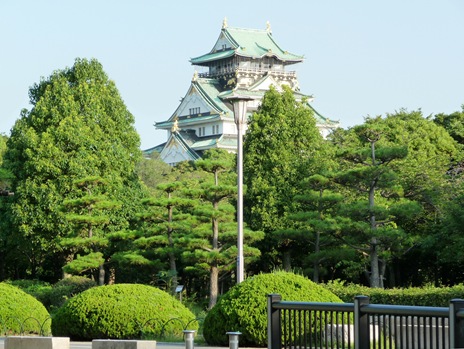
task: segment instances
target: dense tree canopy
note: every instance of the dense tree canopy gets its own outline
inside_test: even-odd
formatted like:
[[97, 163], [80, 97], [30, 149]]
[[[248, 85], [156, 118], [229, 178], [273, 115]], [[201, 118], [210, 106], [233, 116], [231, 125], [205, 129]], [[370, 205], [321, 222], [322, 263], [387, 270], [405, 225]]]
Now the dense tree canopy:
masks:
[[315, 119], [310, 108], [306, 105], [295, 100], [293, 93], [288, 87], [282, 93], [271, 87], [264, 97], [258, 111], [251, 116], [244, 143], [244, 182], [247, 187], [245, 210], [246, 219], [253, 229], [261, 229], [267, 232], [272, 231], [285, 227], [287, 214], [294, 208], [293, 196], [297, 193], [298, 185], [304, 177], [311, 165], [315, 163], [317, 158], [317, 150], [321, 147], [322, 137], [317, 129]]
[[368, 118], [363, 125], [356, 126], [349, 130], [341, 130], [333, 135], [332, 139], [340, 148], [341, 157], [345, 163], [344, 170], [338, 176], [337, 181], [358, 192], [344, 209], [346, 215], [356, 224], [344, 230], [344, 239], [353, 246], [370, 257], [369, 277], [371, 286], [383, 287], [384, 273], [388, 262], [394, 256], [400, 256], [412, 247], [420, 244], [420, 237], [427, 233], [422, 229], [423, 225], [430, 227], [442, 203], [441, 198], [444, 193], [441, 184], [445, 183], [446, 173], [453, 160], [460, 155], [457, 145], [444, 129], [423, 117], [420, 111], [410, 112], [402, 110], [394, 114], [390, 114], [385, 118]]
[[71, 233], [73, 228], [60, 208], [65, 199], [75, 199], [81, 195], [81, 190], [72, 184], [76, 179], [91, 176], [97, 176], [108, 182], [107, 191], [109, 199], [121, 201], [121, 207], [113, 212], [107, 225], [109, 231], [125, 228], [137, 210], [137, 199], [143, 195], [134, 168], [141, 156], [139, 137], [133, 126], [134, 118], [125, 106], [113, 81], [108, 78], [100, 63], [95, 60], [77, 59], [72, 67], [56, 71], [49, 77], [32, 86], [29, 93], [32, 110], [23, 110], [12, 130], [5, 156], [5, 167], [13, 173], [14, 201], [10, 208], [10, 224], [14, 237], [10, 241], [19, 251], [16, 257], [26, 257], [28, 268], [20, 261], [12, 261], [20, 275], [50, 273], [40, 268], [52, 268], [44, 264], [45, 259], [63, 264], [57, 260], [60, 238]]

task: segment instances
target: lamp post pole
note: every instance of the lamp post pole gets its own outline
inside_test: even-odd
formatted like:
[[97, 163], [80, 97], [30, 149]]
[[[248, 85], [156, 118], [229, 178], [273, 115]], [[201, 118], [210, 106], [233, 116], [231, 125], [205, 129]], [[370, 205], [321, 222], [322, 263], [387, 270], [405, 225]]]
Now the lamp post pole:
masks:
[[232, 97], [228, 99], [233, 103], [234, 119], [237, 129], [237, 185], [238, 189], [237, 206], [237, 273], [236, 277], [237, 284], [241, 283], [244, 279], [244, 267], [243, 244], [243, 130], [247, 120], [246, 116], [247, 114], [247, 102], [252, 98], [244, 97]]

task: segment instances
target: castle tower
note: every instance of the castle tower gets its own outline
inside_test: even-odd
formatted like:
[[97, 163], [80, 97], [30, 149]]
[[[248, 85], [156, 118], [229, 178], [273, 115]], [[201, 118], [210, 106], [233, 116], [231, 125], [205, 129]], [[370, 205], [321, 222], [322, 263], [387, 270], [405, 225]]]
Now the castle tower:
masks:
[[[297, 100], [307, 99], [308, 107], [312, 108], [309, 103], [313, 101], [313, 97], [300, 93], [296, 72], [286, 69], [290, 66], [303, 61], [303, 57], [285, 51], [274, 41], [269, 23], [264, 30], [236, 28], [229, 27], [225, 19], [220, 34], [211, 51], [190, 60], [191, 64], [197, 67], [188, 90], [178, 107], [169, 119], [155, 124], [157, 129], [164, 129], [169, 133], [167, 142], [145, 151], [146, 155], [156, 150], [167, 164], [175, 164], [181, 161], [199, 159], [204, 150], [212, 148], [222, 148], [232, 152], [236, 151], [237, 130], [234, 121], [233, 109], [227, 98], [233, 95], [245, 96], [253, 99], [247, 104], [250, 113], [257, 109], [265, 93], [272, 86], [281, 91], [284, 84], [293, 90]], [[313, 109], [317, 124], [324, 137], [340, 124], [324, 117]]]

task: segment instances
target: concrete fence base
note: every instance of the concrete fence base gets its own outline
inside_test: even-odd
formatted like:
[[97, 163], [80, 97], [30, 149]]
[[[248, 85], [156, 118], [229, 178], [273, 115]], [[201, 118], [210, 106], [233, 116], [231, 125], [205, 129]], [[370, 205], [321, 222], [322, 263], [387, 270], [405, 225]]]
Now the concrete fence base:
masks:
[[156, 341], [144, 340], [117, 340], [101, 339], [97, 339], [92, 341], [92, 349], [156, 349]]
[[37, 349], [70, 349], [70, 337], [47, 337], [19, 336], [10, 336], [5, 338], [4, 345], [4, 349], [28, 349], [32, 348]]

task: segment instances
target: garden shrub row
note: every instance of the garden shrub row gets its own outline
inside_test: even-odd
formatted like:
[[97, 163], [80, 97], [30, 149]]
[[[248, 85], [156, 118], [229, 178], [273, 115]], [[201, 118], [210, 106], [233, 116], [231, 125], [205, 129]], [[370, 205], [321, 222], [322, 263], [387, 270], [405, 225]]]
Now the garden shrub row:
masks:
[[345, 302], [352, 303], [355, 297], [359, 295], [368, 296], [370, 303], [375, 304], [403, 305], [414, 306], [425, 306], [448, 307], [451, 299], [464, 299], [464, 285], [458, 285], [450, 287], [440, 287], [430, 286], [406, 288], [402, 289], [398, 288], [388, 289], [371, 288], [364, 286], [352, 284], [346, 284], [339, 281], [322, 284], [328, 290], [332, 292]]

